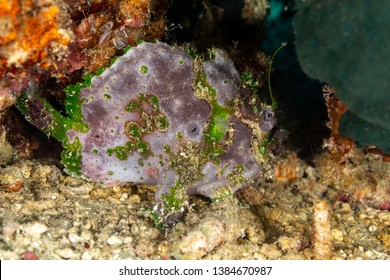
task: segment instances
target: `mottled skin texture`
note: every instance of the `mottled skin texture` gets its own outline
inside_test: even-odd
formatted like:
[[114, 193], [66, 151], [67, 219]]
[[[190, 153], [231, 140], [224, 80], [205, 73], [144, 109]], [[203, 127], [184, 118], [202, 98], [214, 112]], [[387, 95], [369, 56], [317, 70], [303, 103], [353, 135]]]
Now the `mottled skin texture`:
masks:
[[[265, 147], [270, 138], [270, 133], [276, 123], [276, 118], [272, 109], [259, 101], [250, 89], [246, 88], [232, 62], [224, 51], [217, 49], [210, 50], [210, 58], [204, 59], [181, 47], [172, 46], [162, 43], [142, 43], [128, 51], [100, 75], [93, 77], [89, 85], [80, 89], [78, 98], [81, 103], [82, 116], [89, 129], [81, 132], [75, 125], [65, 131], [67, 140], [62, 143], [71, 143], [80, 142], [81, 148], [75, 152], [81, 156], [78, 173], [89, 179], [99, 181], [109, 185], [126, 182], [159, 185], [156, 195], [157, 213], [165, 222], [177, 219], [186, 204], [185, 194], [199, 194], [212, 198], [219, 198], [251, 183], [257, 177], [262, 176], [269, 168], [268, 159], [273, 156]], [[31, 106], [38, 108], [43, 106]]]
[[[159, 165], [160, 159], [155, 155], [164, 154], [164, 145], [170, 145], [175, 151], [179, 145], [176, 139], [177, 132], [181, 132], [186, 139], [199, 143], [202, 139], [202, 130], [205, 126], [210, 116], [210, 109], [206, 102], [197, 98], [193, 95], [192, 82], [194, 78], [192, 59], [181, 49], [174, 51], [169, 45], [144, 43], [129, 51], [107, 70], [102, 74], [93, 78], [91, 87], [84, 89], [80, 92], [80, 98], [89, 100], [82, 106], [84, 118], [90, 127], [90, 133], [85, 134], [68, 131], [70, 137], [78, 136], [83, 146], [82, 168], [81, 172], [88, 177], [109, 184], [120, 182], [128, 182], [152, 184], [157, 184], [161, 182], [161, 169]], [[126, 107], [130, 100], [137, 100], [139, 94], [158, 96], [158, 107], [161, 113], [168, 117], [169, 124], [166, 132], [161, 132], [152, 126], [152, 131], [145, 133], [143, 140], [149, 144], [152, 156], [143, 155], [137, 152], [129, 153], [126, 160], [117, 159], [114, 152], [110, 157], [105, 150], [118, 146], [123, 146], [130, 140], [125, 131], [126, 121], [140, 122], [142, 112], [126, 112]], [[147, 73], [143, 74], [141, 68], [147, 66]], [[154, 110], [150, 108], [144, 108], [144, 112]], [[99, 151], [96, 155], [92, 152], [95, 148]], [[143, 160], [143, 167], [138, 163]], [[199, 131], [192, 132], [196, 127]], [[104, 96], [108, 94], [109, 98]]]

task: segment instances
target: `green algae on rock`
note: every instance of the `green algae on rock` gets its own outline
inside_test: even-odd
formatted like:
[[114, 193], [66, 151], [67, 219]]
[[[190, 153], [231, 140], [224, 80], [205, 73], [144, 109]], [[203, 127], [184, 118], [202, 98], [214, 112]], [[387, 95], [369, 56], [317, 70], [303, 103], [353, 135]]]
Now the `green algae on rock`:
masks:
[[103, 69], [94, 76], [87, 75], [84, 82], [66, 88], [65, 115], [60, 114], [45, 100], [37, 96], [34, 90], [22, 96], [18, 103], [18, 107], [30, 122], [63, 143], [62, 161], [68, 173], [110, 185], [127, 182], [160, 185], [156, 197], [156, 213], [164, 222], [169, 223], [180, 218], [187, 202], [186, 195], [199, 194], [215, 199], [225, 196], [253, 182], [254, 178], [262, 176], [270, 169], [269, 161], [272, 157], [272, 145], [267, 146], [274, 134], [276, 143], [282, 141], [280, 134], [275, 133], [276, 117], [272, 107], [261, 102], [253, 91], [242, 80], [234, 65], [225, 52], [219, 49], [211, 49], [207, 59], [193, 52], [189, 55], [187, 49], [162, 43], [142, 43], [130, 49], [107, 69]]

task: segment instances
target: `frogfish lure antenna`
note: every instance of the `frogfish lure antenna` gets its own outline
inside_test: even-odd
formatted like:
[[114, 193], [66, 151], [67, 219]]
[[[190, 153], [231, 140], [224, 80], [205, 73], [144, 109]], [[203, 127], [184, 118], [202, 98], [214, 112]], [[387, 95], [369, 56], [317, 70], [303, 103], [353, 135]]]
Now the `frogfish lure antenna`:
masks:
[[273, 61], [276, 55], [281, 49], [287, 45], [287, 42], [282, 42], [280, 46], [273, 54], [269, 63], [268, 72], [268, 87], [270, 96], [272, 103], [271, 107], [273, 108], [271, 109], [277, 109], [278, 105], [277, 106], [277, 102], [274, 98], [272, 93], [271, 84], [271, 72]]

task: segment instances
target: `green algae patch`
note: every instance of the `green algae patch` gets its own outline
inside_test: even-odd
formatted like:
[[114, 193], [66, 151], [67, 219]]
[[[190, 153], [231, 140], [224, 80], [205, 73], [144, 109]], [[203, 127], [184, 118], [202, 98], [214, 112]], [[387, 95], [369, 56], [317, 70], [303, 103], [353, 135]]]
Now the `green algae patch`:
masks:
[[130, 100], [128, 104], [126, 105], [125, 110], [128, 112], [135, 112], [140, 110], [141, 109], [140, 104], [137, 100]]
[[103, 94], [103, 98], [104, 100], [108, 100], [112, 99], [112, 96], [109, 94]]
[[61, 159], [66, 171], [69, 173], [79, 177], [82, 177], [83, 175], [80, 170], [81, 170], [82, 166], [81, 162], [82, 156], [82, 145], [79, 139], [77, 138], [76, 138], [73, 143], [67, 145], [67, 147], [62, 151], [61, 155]]
[[150, 154], [151, 156], [150, 146], [147, 142], [140, 140], [136, 140], [138, 141], [132, 141], [134, 142], [127, 141], [124, 146], [120, 146], [112, 147], [107, 149], [106, 152], [108, 156], [113, 156], [115, 153], [115, 157], [119, 159], [120, 160], [126, 160], [128, 159], [128, 155], [134, 152], [137, 152], [147, 158]]
[[193, 59], [199, 58], [198, 57], [198, 55], [196, 49], [191, 46], [189, 45], [191, 44], [185, 44], [183, 47], [184, 52], [188, 55]]
[[118, 146], [113, 148], [109, 148], [107, 149], [107, 153], [110, 157], [114, 152], [116, 156], [119, 160], [126, 160], [128, 158], [127, 151], [126, 147], [122, 146]]
[[177, 181], [175, 186], [171, 186], [168, 194], [163, 194], [162, 197], [163, 202], [166, 209], [170, 209], [168, 210], [173, 212], [172, 213], [168, 213], [168, 215], [176, 212], [181, 210], [183, 208], [184, 204], [183, 189], [184, 191], [186, 187], [182, 185], [179, 181]]
[[[164, 132], [168, 129], [169, 125], [168, 117], [161, 113], [159, 107], [159, 100], [157, 96], [149, 94], [140, 93], [136, 98], [129, 101], [125, 107], [125, 111], [133, 113], [138, 113], [140, 119], [136, 121], [129, 121], [125, 123], [125, 133], [130, 140], [124, 151], [131, 152], [136, 151], [145, 156], [150, 155], [150, 147], [148, 142], [142, 140], [145, 135], [153, 133], [155, 131]], [[145, 111], [144, 108], [151, 108], [152, 110]]]
[[229, 120], [231, 116], [230, 110], [224, 107], [219, 105], [215, 100], [213, 103], [212, 101], [212, 112], [211, 119], [209, 125], [209, 127], [206, 133], [206, 140], [205, 138], [206, 143], [217, 142], [217, 143], [222, 141], [225, 137], [228, 131], [229, 127]]
[[138, 141], [135, 146], [137, 150], [138, 154], [139, 152], [140, 154], [145, 156], [149, 154], [150, 152], [150, 146], [147, 142], [143, 141]]
[[148, 68], [146, 65], [142, 65], [140, 69], [140, 72], [143, 74], [147, 74], [149, 69]]
[[[158, 105], [159, 101], [158, 97], [154, 95], [140, 93], [137, 98], [129, 101], [125, 108], [127, 112], [135, 113], [139, 113], [140, 120], [136, 122], [132, 121], [126, 122], [125, 127], [125, 133], [129, 138], [132, 142], [141, 140], [144, 135], [152, 133], [156, 130], [160, 132], [165, 132], [168, 128], [169, 124], [168, 117], [161, 113]], [[138, 147], [143, 150], [147, 150], [146, 144], [138, 143]], [[152, 108], [152, 110], [145, 111], [144, 108]]]
[[207, 101], [211, 107], [211, 117], [207, 128], [205, 134], [205, 142], [208, 144], [213, 143], [217, 143], [223, 140], [228, 131], [229, 127], [229, 121], [231, 114], [232, 116], [233, 111], [226, 106], [222, 106], [218, 103], [217, 98], [217, 90], [208, 83], [206, 74], [202, 70], [202, 66], [195, 64], [196, 71], [196, 75], [194, 83], [195, 92], [195, 96], [199, 98]]
[[169, 124], [168, 118], [164, 115], [160, 115], [159, 117], [155, 118], [155, 125], [158, 131], [163, 132], [167, 131]]
[[157, 96], [152, 95], [152, 97], [151, 95], [149, 99], [151, 103], [152, 104], [156, 106], [158, 105], [159, 100]]
[[241, 78], [243, 85], [241, 85], [245, 88], [249, 88], [253, 90], [256, 94], [258, 92], [260, 88], [260, 84], [257, 79], [255, 79], [252, 72], [248, 70], [246, 70], [241, 74]]
[[125, 125], [125, 134], [133, 141], [137, 141], [142, 138], [143, 133], [143, 129], [138, 123], [134, 122], [127, 122]]

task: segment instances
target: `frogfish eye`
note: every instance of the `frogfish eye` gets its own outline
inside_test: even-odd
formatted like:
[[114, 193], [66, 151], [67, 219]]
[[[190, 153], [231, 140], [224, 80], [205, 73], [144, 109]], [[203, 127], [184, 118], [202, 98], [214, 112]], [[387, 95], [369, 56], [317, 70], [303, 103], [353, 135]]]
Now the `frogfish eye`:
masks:
[[265, 109], [261, 114], [260, 127], [262, 131], [266, 133], [272, 130], [272, 128], [276, 125], [277, 121], [277, 119], [276, 115], [274, 111], [270, 109]]
[[273, 111], [269, 110], [265, 111], [263, 114], [265, 122], [266, 121], [270, 121], [274, 119], [275, 117], [275, 113]]

